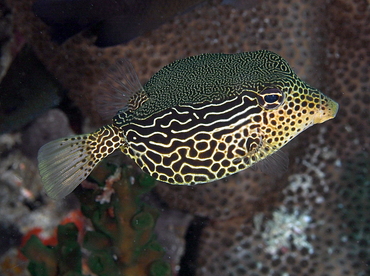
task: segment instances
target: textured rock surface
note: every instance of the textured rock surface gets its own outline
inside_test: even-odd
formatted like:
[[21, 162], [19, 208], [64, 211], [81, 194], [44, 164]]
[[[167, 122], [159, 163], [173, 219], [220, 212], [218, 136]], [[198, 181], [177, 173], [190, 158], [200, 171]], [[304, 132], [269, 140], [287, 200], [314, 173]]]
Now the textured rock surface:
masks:
[[[105, 69], [121, 57], [127, 57], [132, 61], [141, 79], [146, 80], [162, 66], [176, 59], [205, 52], [234, 52], [267, 49], [274, 51], [285, 57], [301, 78], [339, 102], [340, 111], [334, 120], [306, 131], [289, 145], [291, 163], [288, 174], [279, 179], [262, 175], [252, 170], [248, 170], [224, 181], [190, 188], [159, 185], [158, 191], [170, 206], [211, 218], [211, 223], [203, 230], [196, 275], [367, 275], [370, 261], [369, 243], [370, 237], [370, 218], [368, 213], [369, 183], [369, 158], [370, 117], [369, 113], [370, 93], [370, 11], [369, 2], [364, 0], [348, 1], [341, 0], [321, 1], [268, 0], [250, 10], [241, 11], [212, 2], [180, 16], [156, 30], [125, 45], [102, 49], [92, 46], [92, 42], [80, 35], [59, 46], [50, 42], [45, 27], [30, 11], [31, 1], [9, 0], [14, 16], [14, 28], [22, 34], [48, 68], [69, 91], [71, 97], [84, 113], [96, 123], [101, 122], [95, 111], [94, 99], [99, 93], [98, 83]], [[287, 237], [276, 232], [274, 226], [279, 226], [282, 222], [291, 222], [295, 219], [302, 224], [290, 224], [286, 227], [292, 234]]]

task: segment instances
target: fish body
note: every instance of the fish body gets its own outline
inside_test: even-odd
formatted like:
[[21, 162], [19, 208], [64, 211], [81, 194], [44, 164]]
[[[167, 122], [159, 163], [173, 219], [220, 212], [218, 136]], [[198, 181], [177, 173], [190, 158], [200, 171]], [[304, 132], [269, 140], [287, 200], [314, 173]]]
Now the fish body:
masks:
[[[142, 170], [158, 180], [172, 184], [187, 185], [206, 183], [223, 178], [257, 164], [275, 170], [277, 167], [265, 161], [272, 158], [276, 164], [284, 160], [278, 152], [282, 147], [297, 135], [312, 125], [334, 118], [338, 109], [338, 104], [322, 93], [299, 79], [285, 60], [273, 52], [262, 50], [261, 51], [232, 54], [204, 54], [176, 61], [166, 66], [159, 71], [142, 87], [127, 62], [123, 61], [110, 79], [115, 79], [118, 86], [113, 90], [118, 91], [123, 90], [129, 96], [125, 107], [114, 116], [112, 124], [104, 126], [95, 133], [57, 140], [49, 143], [39, 150], [39, 168], [47, 193], [54, 198], [64, 197], [86, 178], [99, 161], [118, 149], [133, 159]], [[120, 70], [123, 65], [126, 69]]]

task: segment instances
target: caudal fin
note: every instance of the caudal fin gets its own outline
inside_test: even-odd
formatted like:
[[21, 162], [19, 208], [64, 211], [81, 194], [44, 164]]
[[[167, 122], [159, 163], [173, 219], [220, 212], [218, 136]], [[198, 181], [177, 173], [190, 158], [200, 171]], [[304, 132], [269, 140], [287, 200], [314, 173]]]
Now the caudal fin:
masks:
[[119, 130], [115, 126], [108, 125], [103, 127], [91, 134], [80, 135], [59, 139], [48, 143], [41, 147], [38, 153], [39, 171], [47, 194], [54, 199], [59, 199], [64, 197], [73, 191], [82, 181], [86, 179], [91, 172], [98, 163], [122, 145], [122, 141], [119, 134]]

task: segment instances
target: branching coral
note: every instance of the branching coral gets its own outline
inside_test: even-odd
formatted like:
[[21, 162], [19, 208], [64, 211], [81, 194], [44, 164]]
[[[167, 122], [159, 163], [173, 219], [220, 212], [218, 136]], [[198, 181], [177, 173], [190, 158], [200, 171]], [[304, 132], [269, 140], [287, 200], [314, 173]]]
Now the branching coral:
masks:
[[[146, 175], [133, 175], [132, 169], [124, 168], [119, 168], [121, 175], [113, 174], [117, 177], [113, 179], [109, 177], [113, 172], [111, 167], [103, 163], [92, 173], [91, 178], [100, 186], [104, 186], [107, 181], [112, 181], [114, 192], [110, 198], [102, 203], [96, 201], [97, 194], [102, 192], [100, 188], [77, 193], [81, 206], [82, 213], [91, 220], [94, 230], [87, 231], [84, 236], [83, 247], [88, 250], [87, 263], [90, 271], [97, 275], [105, 276], [120, 275], [170, 275], [170, 266], [162, 260], [164, 252], [162, 248], [155, 239], [153, 231], [158, 213], [156, 209], [142, 202], [140, 196], [154, 187], [155, 181]], [[33, 236], [21, 251], [31, 260], [29, 267], [30, 272], [34, 275], [82, 275], [82, 255], [80, 246], [77, 240], [78, 232], [74, 224], [67, 224], [58, 227], [58, 244], [54, 247], [45, 247], [37, 237]]]
[[77, 227], [72, 223], [65, 225], [60, 225], [58, 228], [58, 245], [51, 248], [44, 245], [40, 239], [35, 236], [32, 236], [22, 250], [23, 253], [30, 261], [28, 268], [31, 275], [43, 276], [66, 275], [72, 275], [76, 276], [81, 275], [82, 266], [80, 246], [77, 241], [78, 231]]

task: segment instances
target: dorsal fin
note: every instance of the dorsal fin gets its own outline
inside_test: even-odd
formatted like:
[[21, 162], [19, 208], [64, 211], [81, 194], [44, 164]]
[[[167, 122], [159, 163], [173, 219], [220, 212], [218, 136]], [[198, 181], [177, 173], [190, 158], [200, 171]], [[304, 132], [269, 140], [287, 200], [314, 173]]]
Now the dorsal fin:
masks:
[[104, 120], [112, 119], [120, 110], [126, 110], [131, 108], [130, 99], [135, 98], [135, 94], [141, 95], [145, 93], [137, 75], [132, 65], [128, 59], [122, 58], [117, 61], [113, 66], [109, 68], [105, 77], [100, 83], [101, 88], [99, 92], [101, 94], [95, 99], [96, 103], [97, 111]]

